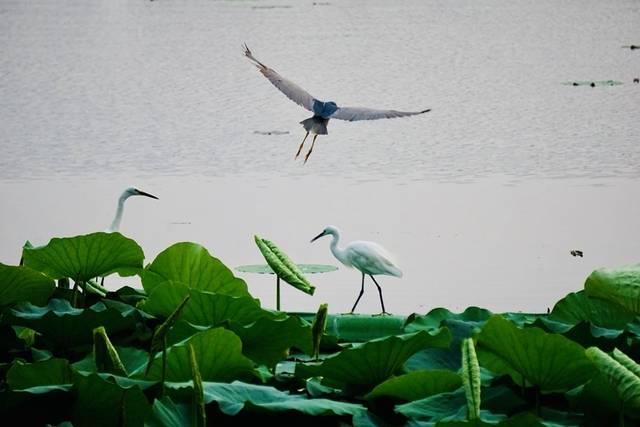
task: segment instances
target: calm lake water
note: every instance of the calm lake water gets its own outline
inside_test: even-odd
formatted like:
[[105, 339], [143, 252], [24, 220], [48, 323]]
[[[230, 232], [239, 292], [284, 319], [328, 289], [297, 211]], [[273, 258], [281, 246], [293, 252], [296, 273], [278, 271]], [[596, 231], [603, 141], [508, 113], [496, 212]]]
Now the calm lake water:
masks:
[[[130, 198], [120, 231], [141, 243], [148, 260], [175, 241], [198, 241], [231, 267], [263, 262], [252, 234], [272, 239], [298, 262], [340, 264], [330, 255], [328, 239], [308, 244], [328, 223], [340, 227], [346, 240], [375, 240], [395, 254], [405, 275], [402, 279], [380, 277], [388, 311], [403, 314], [444, 306], [456, 311], [473, 304], [496, 310], [543, 311], [568, 292], [579, 290], [590, 271], [640, 261], [640, 125], [640, 85], [631, 82], [640, 75], [640, 53], [621, 46], [640, 43], [640, 4], [636, 1], [335, 1], [323, 2], [279, 1], [0, 1], [0, 262], [15, 264], [25, 239], [40, 244], [53, 237], [103, 230], [110, 224], [118, 195], [130, 185], [160, 196], [160, 200]], [[244, 41], [259, 59], [320, 98], [346, 105], [414, 110], [432, 108], [430, 113], [412, 118], [352, 123], [331, 121], [328, 136], [319, 137], [308, 164], [292, 160], [304, 133], [298, 122], [311, 115], [285, 98], [241, 55]], [[290, 287], [283, 290], [283, 309], [312, 312], [324, 301], [335, 312], [348, 311], [359, 293], [360, 273], [342, 268], [336, 272], [311, 277], [318, 290], [312, 298]], [[238, 273], [267, 307], [274, 307], [274, 277]], [[370, 283], [358, 308], [363, 312], [379, 312], [378, 294]], [[566, 81], [622, 81], [618, 86], [570, 86]], [[584, 250], [584, 259], [570, 256], [571, 249]]]

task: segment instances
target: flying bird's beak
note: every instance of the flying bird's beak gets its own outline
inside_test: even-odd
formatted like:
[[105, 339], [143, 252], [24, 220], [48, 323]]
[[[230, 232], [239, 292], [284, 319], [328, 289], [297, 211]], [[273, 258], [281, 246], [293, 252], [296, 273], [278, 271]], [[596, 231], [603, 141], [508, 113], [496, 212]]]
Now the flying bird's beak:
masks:
[[159, 198], [151, 194], [144, 192], [140, 190], [137, 190], [137, 194], [141, 196], [144, 196], [149, 197], [154, 199], [159, 200]]
[[322, 232], [311, 240], [310, 243], [314, 242], [316, 240], [325, 235], [325, 232], [324, 231]]

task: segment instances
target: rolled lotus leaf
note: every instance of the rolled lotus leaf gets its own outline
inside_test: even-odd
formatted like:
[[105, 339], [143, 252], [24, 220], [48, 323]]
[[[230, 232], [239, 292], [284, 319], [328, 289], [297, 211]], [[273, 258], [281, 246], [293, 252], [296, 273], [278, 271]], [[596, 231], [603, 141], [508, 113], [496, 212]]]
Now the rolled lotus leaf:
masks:
[[117, 351], [111, 342], [104, 327], [100, 326], [93, 330], [94, 345], [93, 346], [95, 364], [99, 372], [106, 372], [116, 374], [116, 375], [127, 376], [126, 370], [121, 360]]
[[603, 351], [596, 347], [591, 347], [586, 350], [587, 357], [592, 360], [608, 382], [616, 389], [620, 398], [624, 403], [624, 412], [628, 415], [635, 419], [640, 418], [640, 379], [631, 371], [623, 365]]
[[612, 353], [612, 357], [619, 363], [629, 370], [635, 375], [640, 378], [640, 365], [638, 364], [632, 359], [623, 352], [615, 348]]
[[313, 355], [317, 362], [319, 358], [320, 346], [321, 340], [327, 325], [328, 304], [325, 303], [320, 305], [319, 309], [313, 321], [312, 326], [313, 353]]
[[292, 286], [310, 295], [313, 295], [315, 288], [302, 273], [296, 264], [292, 262], [290, 258], [279, 248], [272, 242], [266, 239], [262, 239], [258, 235], [254, 236], [256, 244], [267, 262], [277, 276]]
[[471, 420], [480, 418], [480, 411], [481, 383], [479, 365], [476, 355], [474, 344], [472, 338], [467, 338], [462, 341], [462, 379], [467, 403], [468, 415], [468, 420]]

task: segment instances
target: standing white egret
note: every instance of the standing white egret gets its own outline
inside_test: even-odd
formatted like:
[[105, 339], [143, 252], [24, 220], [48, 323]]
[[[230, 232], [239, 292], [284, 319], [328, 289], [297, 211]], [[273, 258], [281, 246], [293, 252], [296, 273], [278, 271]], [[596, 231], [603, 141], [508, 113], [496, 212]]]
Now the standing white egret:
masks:
[[358, 107], [340, 107], [333, 101], [324, 102], [315, 98], [299, 86], [285, 78], [269, 67], [257, 60], [245, 43], [244, 48], [244, 54], [272, 84], [291, 100], [314, 114], [313, 116], [300, 122], [305, 129], [306, 133], [295, 157], [297, 159], [310, 133], [314, 135], [311, 147], [304, 159], [305, 164], [312, 152], [317, 136], [328, 134], [327, 127], [330, 119], [336, 119], [348, 121], [373, 120], [379, 119], [403, 117], [422, 114], [430, 111], [430, 109], [409, 112], [404, 111], [377, 109]]
[[117, 210], [114, 218], [110, 226], [106, 231], [110, 233], [119, 231], [119, 229], [124, 209], [124, 204], [127, 199], [132, 196], [144, 196], [149, 197], [154, 199], [158, 199], [158, 197], [142, 191], [132, 187], [125, 189], [121, 195], [118, 200]]
[[338, 246], [341, 237], [340, 232], [335, 226], [327, 226], [322, 232], [310, 241], [313, 242], [321, 237], [328, 235], [332, 236], [330, 247], [333, 254], [342, 264], [348, 267], [354, 267], [362, 273], [362, 284], [360, 292], [351, 311], [352, 314], [364, 292], [364, 285], [365, 275], [369, 275], [375, 284], [379, 293], [382, 309], [382, 314], [388, 314], [385, 309], [381, 288], [373, 276], [376, 275], [388, 275], [398, 277], [402, 277], [402, 271], [396, 266], [392, 260], [392, 256], [382, 247], [376, 243], [367, 241], [354, 241], [342, 248]]

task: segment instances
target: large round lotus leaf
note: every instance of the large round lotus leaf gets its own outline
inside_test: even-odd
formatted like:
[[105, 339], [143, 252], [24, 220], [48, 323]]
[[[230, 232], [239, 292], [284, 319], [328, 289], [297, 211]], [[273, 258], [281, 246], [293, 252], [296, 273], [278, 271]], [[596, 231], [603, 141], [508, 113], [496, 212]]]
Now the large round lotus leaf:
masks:
[[15, 390], [21, 390], [44, 386], [61, 386], [68, 385], [73, 383], [73, 377], [69, 362], [65, 359], [51, 359], [41, 362], [31, 363], [15, 362], [8, 371], [6, 375], [6, 380], [10, 389]]
[[508, 320], [496, 315], [489, 319], [478, 336], [476, 348], [480, 364], [494, 372], [502, 374], [509, 374], [514, 382], [519, 385], [537, 385], [542, 392], [563, 392], [587, 382], [593, 375], [594, 371], [592, 363], [586, 358], [583, 347], [560, 335], [547, 333], [538, 328], [532, 327], [521, 329]]
[[[302, 395], [285, 392], [269, 386], [249, 384], [239, 381], [235, 381], [231, 383], [203, 382], [205, 403], [209, 404], [215, 402], [220, 410], [224, 414], [232, 416], [236, 415], [243, 411], [249, 411], [261, 414], [267, 413], [282, 412], [289, 414], [293, 411], [312, 416], [351, 416], [367, 411], [362, 405], [326, 399], [309, 399]], [[190, 396], [191, 389], [178, 388], [168, 383], [170, 394], [176, 398]]]
[[165, 396], [159, 399], [155, 399], [153, 404], [151, 413], [145, 421], [145, 427], [172, 427], [195, 426], [194, 413], [192, 405], [183, 403], [175, 403], [169, 396]]
[[11, 304], [24, 301], [32, 303], [36, 305], [44, 305], [55, 289], [55, 282], [50, 278], [39, 272], [23, 266], [18, 267], [5, 265], [0, 263], [0, 306], [10, 305]]
[[326, 359], [320, 365], [296, 365], [296, 376], [303, 377], [323, 376], [325, 384], [342, 388], [352, 388], [356, 390], [368, 391], [377, 385], [400, 372], [402, 367], [406, 360], [418, 351], [430, 346], [435, 347], [448, 347], [451, 337], [449, 331], [444, 328], [430, 332], [422, 331], [416, 333], [389, 337], [383, 339], [373, 340], [342, 351], [334, 357]]
[[121, 342], [137, 338], [135, 334], [144, 332], [143, 321], [151, 316], [127, 304], [108, 300], [104, 300], [84, 309], [73, 308], [67, 300], [51, 299], [47, 305], [43, 307], [35, 306], [29, 303], [19, 303], [5, 314], [8, 321], [15, 325], [25, 326], [41, 333], [40, 339], [56, 350], [69, 351], [75, 347], [93, 343], [93, 329], [99, 326], [105, 326], [108, 334], [114, 341]]
[[566, 323], [571, 325], [575, 325], [583, 321], [589, 322], [595, 325], [607, 328], [624, 329], [628, 323], [635, 319], [635, 314], [616, 303], [598, 298], [590, 298], [582, 291], [569, 294], [561, 300], [557, 302], [549, 316], [550, 320]]
[[[232, 332], [219, 327], [197, 333], [186, 341], [170, 347], [167, 351], [166, 379], [170, 381], [188, 381], [192, 379], [187, 344], [192, 344], [201, 376], [205, 381], [231, 381], [235, 379], [250, 378], [253, 368], [253, 362], [242, 354], [242, 341]], [[162, 367], [161, 352], [159, 352], [154, 359], [147, 378], [158, 380], [162, 377]]]
[[637, 315], [640, 314], [640, 264], [637, 264], [616, 269], [602, 269], [596, 270], [586, 279], [585, 286], [585, 292], [587, 296], [608, 300], [620, 305]]
[[179, 283], [198, 290], [236, 296], [245, 296], [249, 295], [246, 284], [242, 279], [235, 277], [231, 271], [218, 259], [213, 257], [203, 246], [188, 242], [181, 242], [173, 245], [161, 252], [150, 265], [145, 268], [142, 275], [142, 285], [147, 293], [151, 294], [158, 285], [167, 282]]
[[259, 301], [249, 296], [232, 296], [223, 294], [206, 292], [191, 288], [179, 283], [166, 282], [155, 287], [147, 299], [140, 307], [146, 312], [155, 316], [168, 317], [178, 306], [187, 294], [190, 294], [190, 298], [180, 314], [179, 318], [196, 325], [207, 326], [217, 326], [226, 321], [233, 321], [245, 325], [264, 317], [274, 318], [275, 314], [260, 307]]
[[144, 259], [143, 251], [135, 241], [125, 237], [119, 233], [109, 233], [100, 232], [67, 238], [53, 238], [47, 245], [39, 247], [23, 247], [23, 254], [24, 265], [41, 272], [54, 279], [68, 278], [78, 281], [86, 281], [101, 276], [106, 276], [112, 273], [116, 272], [124, 276], [130, 276], [139, 273]]
[[290, 348], [295, 346], [308, 354], [312, 354], [312, 344], [311, 327], [300, 319], [296, 317], [288, 317], [284, 319], [275, 319], [263, 317], [252, 324], [245, 326], [232, 322], [230, 327], [240, 338], [243, 344], [242, 353], [258, 364], [263, 364], [270, 367], [274, 367], [279, 362], [286, 358]]
[[294, 287], [310, 295], [313, 295], [315, 288], [304, 275], [297, 265], [278, 247], [272, 242], [266, 239], [263, 239], [258, 236], [253, 236], [258, 247], [271, 269], [284, 281]]
[[75, 387], [77, 391], [77, 398], [73, 406], [72, 424], [79, 426], [140, 426], [151, 411], [151, 407], [141, 389], [137, 386], [123, 387], [117, 383], [111, 382], [95, 374], [87, 376], [76, 375]]
[[[297, 266], [303, 274], [314, 274], [330, 272], [338, 270], [338, 267], [330, 265], [316, 264], [297, 264]], [[267, 264], [261, 265], [247, 265], [239, 266], [235, 268], [238, 271], [247, 273], [266, 274], [275, 274], [272, 268]]]
[[431, 370], [429, 371], [417, 371], [395, 377], [385, 381], [377, 386], [369, 393], [364, 397], [368, 400], [383, 397], [388, 397], [405, 401], [412, 401], [421, 399], [441, 393], [454, 391], [462, 385], [461, 377], [456, 373], [445, 370]]

